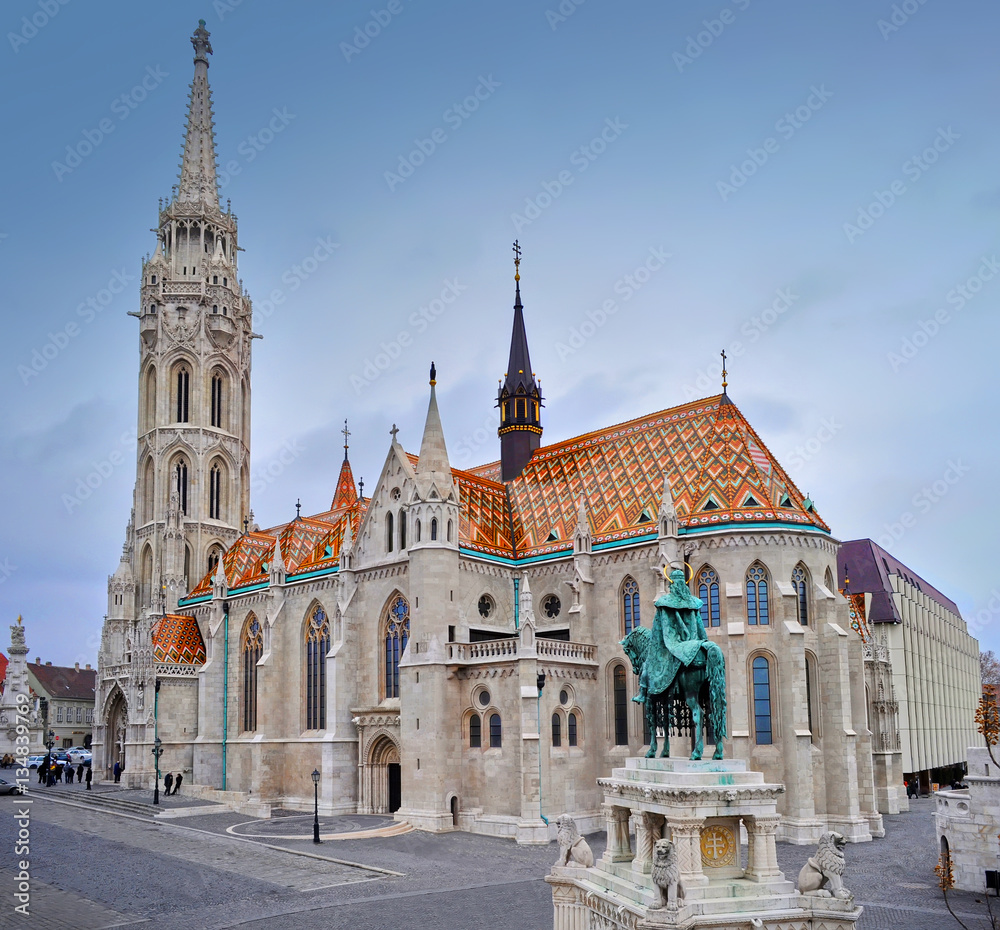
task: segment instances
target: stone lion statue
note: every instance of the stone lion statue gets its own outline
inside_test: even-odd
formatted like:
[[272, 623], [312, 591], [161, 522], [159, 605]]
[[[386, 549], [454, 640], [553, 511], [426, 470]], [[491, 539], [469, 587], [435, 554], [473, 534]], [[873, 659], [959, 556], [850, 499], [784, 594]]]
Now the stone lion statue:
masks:
[[800, 871], [798, 878], [798, 891], [804, 895], [843, 898], [851, 898], [851, 893], [844, 887], [842, 877], [847, 866], [843, 850], [846, 844], [846, 837], [836, 832], [828, 831], [821, 835], [815, 855], [809, 858]]
[[570, 867], [589, 868], [594, 865], [594, 857], [591, 849], [585, 839], [580, 835], [574, 819], [568, 815], [562, 815], [557, 822], [558, 828], [557, 837], [560, 849], [559, 855], [555, 863], [555, 867]]
[[679, 900], [683, 900], [684, 890], [680, 880], [680, 867], [676, 849], [670, 840], [663, 838], [655, 840], [651, 872], [652, 881], [657, 892], [657, 902], [653, 906], [654, 910], [665, 907], [671, 910], [677, 909]]

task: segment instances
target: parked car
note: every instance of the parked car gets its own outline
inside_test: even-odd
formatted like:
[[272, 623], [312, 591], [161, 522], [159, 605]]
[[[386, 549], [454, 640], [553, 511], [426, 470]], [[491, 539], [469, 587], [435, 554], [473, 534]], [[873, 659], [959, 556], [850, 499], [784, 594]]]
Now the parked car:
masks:
[[27, 767], [31, 770], [37, 770], [40, 765], [44, 762], [45, 757], [44, 753], [39, 755], [32, 755], [27, 758]]
[[9, 794], [21, 793], [21, 789], [18, 784], [10, 782], [3, 778], [0, 778], [0, 795]]
[[82, 747], [74, 747], [65, 752], [71, 765], [76, 765], [83, 764], [90, 767], [92, 760], [92, 753], [88, 750]]

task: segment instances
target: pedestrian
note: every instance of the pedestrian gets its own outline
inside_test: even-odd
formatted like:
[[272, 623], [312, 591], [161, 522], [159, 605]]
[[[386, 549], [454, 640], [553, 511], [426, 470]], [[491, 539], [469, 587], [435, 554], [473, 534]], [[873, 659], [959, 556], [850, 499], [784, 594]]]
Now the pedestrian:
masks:
[[167, 773], [164, 777], [163, 782], [166, 795], [170, 795], [174, 779], [172, 773]]
[[86, 774], [86, 790], [91, 790], [92, 776], [93, 775], [91, 767], [87, 767]]
[[77, 784], [82, 783], [84, 775], [84, 767], [83, 763], [80, 763], [77, 769]]
[[116, 760], [113, 767], [113, 777], [115, 783], [120, 783], [121, 771], [122, 771], [120, 763]]
[[175, 795], [178, 793], [183, 777], [183, 773], [177, 773], [176, 777], [174, 781], [174, 785], [172, 793]]
[[48, 765], [47, 761], [43, 761], [43, 763], [38, 765], [37, 770], [39, 784], [45, 785], [46, 781], [46, 774], [48, 770]]

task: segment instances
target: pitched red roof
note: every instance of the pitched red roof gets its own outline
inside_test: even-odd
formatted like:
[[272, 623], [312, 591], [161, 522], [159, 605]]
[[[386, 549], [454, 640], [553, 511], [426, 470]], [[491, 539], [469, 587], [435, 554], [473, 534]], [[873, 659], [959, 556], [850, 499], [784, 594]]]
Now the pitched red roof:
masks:
[[73, 667], [62, 667], [38, 663], [28, 663], [27, 667], [30, 673], [51, 699], [94, 700], [95, 694], [96, 673], [95, 669], [77, 669]]

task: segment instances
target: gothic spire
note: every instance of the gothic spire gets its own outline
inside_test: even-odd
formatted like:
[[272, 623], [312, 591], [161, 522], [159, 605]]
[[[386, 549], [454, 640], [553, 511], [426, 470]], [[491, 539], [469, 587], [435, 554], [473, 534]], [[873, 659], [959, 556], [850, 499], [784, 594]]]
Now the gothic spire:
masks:
[[453, 481], [436, 396], [436, 368], [432, 361], [430, 372], [430, 398], [416, 471], [421, 492], [425, 496], [432, 484], [436, 485], [438, 494], [444, 497], [452, 487]]
[[213, 52], [204, 20], [200, 20], [198, 28], [190, 38], [195, 51], [194, 63], [195, 69], [191, 87], [189, 108], [178, 189], [176, 199], [181, 202], [200, 204], [205, 204], [217, 213], [219, 206], [216, 173], [216, 158], [211, 93], [208, 82], [208, 55]]
[[515, 292], [514, 317], [507, 372], [499, 387], [497, 405], [501, 411], [501, 421], [498, 433], [501, 440], [501, 478], [504, 482], [513, 480], [520, 475], [535, 449], [539, 448], [541, 436], [540, 409], [542, 405], [541, 391], [532, 371], [525, 328], [519, 285], [519, 268], [521, 253], [519, 243], [515, 241], [513, 249], [515, 257]]

